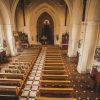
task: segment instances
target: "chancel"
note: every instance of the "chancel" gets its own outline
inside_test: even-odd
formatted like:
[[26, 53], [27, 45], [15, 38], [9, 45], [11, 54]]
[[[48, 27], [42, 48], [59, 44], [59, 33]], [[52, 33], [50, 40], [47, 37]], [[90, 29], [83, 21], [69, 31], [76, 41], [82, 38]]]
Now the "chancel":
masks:
[[99, 12], [100, 6], [100, 0], [0, 0], [0, 100], [100, 100], [100, 10]]

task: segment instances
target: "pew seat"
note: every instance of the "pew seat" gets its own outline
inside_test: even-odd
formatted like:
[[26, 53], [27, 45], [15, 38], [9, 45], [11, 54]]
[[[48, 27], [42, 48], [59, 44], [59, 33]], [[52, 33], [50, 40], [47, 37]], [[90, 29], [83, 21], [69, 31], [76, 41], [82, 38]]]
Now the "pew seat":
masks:
[[60, 75], [58, 74], [63, 75], [61, 74], [66, 74], [66, 70], [42, 70], [42, 73], [45, 74], [49, 74]]
[[42, 74], [42, 79], [45, 80], [66, 80], [68, 76], [69, 75], [52, 75]]
[[23, 59], [27, 60], [31, 60], [36, 58], [36, 56], [24, 56], [26, 57], [22, 56], [17, 56], [19, 57], [14, 58], [14, 60], [25, 60]]
[[3, 70], [5, 70], [5, 73], [21, 73], [19, 69], [11, 69], [7, 68]]
[[64, 66], [64, 63], [44, 63], [45, 66]]
[[11, 62], [11, 64], [16, 65], [22, 65], [20, 64], [25, 65], [31, 65], [31, 63], [29, 62]]
[[0, 96], [17, 96], [19, 93], [20, 89], [16, 86], [0, 86]]
[[64, 66], [44, 66], [44, 68], [43, 66], [44, 70], [64, 70]]
[[63, 61], [61, 60], [45, 60], [45, 63], [63, 63]]
[[30, 63], [34, 60], [22, 59], [14, 59], [14, 62], [30, 62]]
[[58, 55], [46, 55], [46, 58], [62, 58], [62, 56]]
[[7, 85], [11, 86], [9, 85], [17, 86], [21, 86], [23, 83], [24, 82], [20, 79], [5, 79], [1, 78], [0, 81], [0, 85], [5, 85], [3, 86]]
[[49, 93], [56, 94], [54, 93], [58, 94], [56, 93], [61, 93], [64, 94], [62, 93], [66, 94], [70, 94], [71, 95], [73, 93], [74, 89], [72, 88], [51, 88], [43, 87], [39, 87], [39, 90], [40, 94], [43, 93]]
[[53, 59], [48, 60], [50, 59], [45, 59], [45, 63], [46, 61], [49, 62], [57, 62], [55, 61], [60, 62], [58, 61], [63, 62], [63, 60], [62, 59], [58, 60], [60, 59], [52, 60]]
[[24, 79], [24, 75], [23, 74], [19, 74], [9, 73], [0, 73], [0, 78], [4, 78], [17, 79]]
[[46, 50], [48, 51], [45, 53], [50, 54], [48, 53], [52, 54], [50, 53], [56, 54], [61, 52], [58, 50], [52, 50], [51, 48], [51, 51]]
[[61, 85], [68, 86], [70, 83], [71, 82], [67, 80], [63, 81], [65, 80], [60, 81], [62, 80], [58, 81], [60, 80], [40, 80], [40, 85], [58, 85], [63, 86]]
[[59, 54], [55, 53], [56, 54], [51, 53], [47, 53], [46, 56], [61, 56], [61, 54], [57, 53]]
[[62, 60], [62, 57], [45, 57], [46, 60]]
[[27, 69], [27, 70], [31, 67], [28, 65], [9, 65], [7, 66], [11, 69]]
[[78, 100], [75, 98], [71, 98], [73, 97], [67, 98], [59, 98], [47, 97], [43, 97], [42, 96], [34, 98], [37, 100]]

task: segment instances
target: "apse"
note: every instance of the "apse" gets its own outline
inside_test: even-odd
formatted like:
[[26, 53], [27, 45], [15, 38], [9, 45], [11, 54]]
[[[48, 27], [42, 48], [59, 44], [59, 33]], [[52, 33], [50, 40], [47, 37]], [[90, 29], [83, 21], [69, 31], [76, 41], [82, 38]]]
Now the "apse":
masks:
[[42, 44], [54, 44], [54, 23], [52, 17], [46, 12], [45, 12], [41, 14], [38, 19], [37, 24], [37, 34], [38, 32], [37, 37], [37, 41], [41, 43]]

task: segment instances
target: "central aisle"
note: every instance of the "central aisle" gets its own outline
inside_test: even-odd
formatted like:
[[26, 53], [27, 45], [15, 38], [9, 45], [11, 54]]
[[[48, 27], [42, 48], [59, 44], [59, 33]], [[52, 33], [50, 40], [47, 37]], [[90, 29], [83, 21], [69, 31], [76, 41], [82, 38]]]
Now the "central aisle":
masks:
[[33, 67], [32, 71], [29, 76], [26, 83], [24, 88], [20, 97], [20, 100], [35, 100], [35, 98], [37, 94], [39, 85], [39, 81], [41, 76], [42, 68], [44, 63], [46, 51], [46, 47], [43, 47], [38, 57], [36, 62]]

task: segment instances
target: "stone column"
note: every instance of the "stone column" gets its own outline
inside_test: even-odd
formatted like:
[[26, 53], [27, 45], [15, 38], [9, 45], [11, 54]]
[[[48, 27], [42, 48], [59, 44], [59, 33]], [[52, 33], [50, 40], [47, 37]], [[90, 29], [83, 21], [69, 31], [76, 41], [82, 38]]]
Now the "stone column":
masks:
[[72, 17], [71, 30], [71, 32], [69, 34], [69, 42], [68, 55], [69, 57], [73, 57], [77, 55], [78, 42], [80, 37], [81, 28], [82, 14], [82, 1], [80, 0], [74, 0], [73, 6]]
[[5, 27], [6, 31], [7, 43], [8, 41], [7, 45], [8, 43], [9, 53], [13, 56], [14, 56], [18, 53], [17, 52], [15, 45], [15, 41], [12, 30], [11, 29], [12, 25], [6, 25], [6, 29]]
[[72, 49], [71, 54], [72, 56], [76, 56], [77, 55], [78, 45], [79, 40], [80, 36], [81, 26], [81, 24], [74, 24], [72, 27]]
[[83, 73], [90, 72], [92, 67], [94, 56], [96, 46], [97, 42], [97, 38], [99, 33], [99, 23], [94, 21], [87, 21], [86, 30], [84, 37], [84, 39], [82, 41], [82, 45], [80, 49], [80, 53], [79, 60], [78, 64], [77, 69], [79, 73]]
[[0, 25], [0, 46], [3, 46], [3, 36], [2, 33], [3, 35], [2, 30], [2, 25]]

